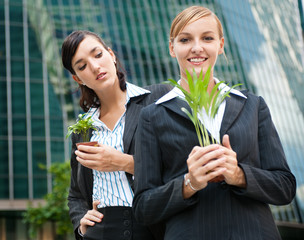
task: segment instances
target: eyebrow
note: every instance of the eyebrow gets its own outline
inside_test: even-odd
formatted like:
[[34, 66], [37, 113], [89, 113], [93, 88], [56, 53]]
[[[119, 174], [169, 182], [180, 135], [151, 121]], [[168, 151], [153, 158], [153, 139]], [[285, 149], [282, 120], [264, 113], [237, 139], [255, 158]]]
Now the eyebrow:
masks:
[[[181, 32], [177, 35], [193, 35], [191, 33], [185, 32]], [[208, 34], [212, 33], [215, 34], [215, 32], [211, 31], [205, 31], [207, 32], [203, 32], [203, 34]]]
[[[81, 59], [79, 59], [74, 63], [74, 67], [75, 66], [82, 61], [83, 61], [82, 57]], [[95, 52], [98, 47], [94, 47], [90, 52], [90, 54], [94, 52]]]

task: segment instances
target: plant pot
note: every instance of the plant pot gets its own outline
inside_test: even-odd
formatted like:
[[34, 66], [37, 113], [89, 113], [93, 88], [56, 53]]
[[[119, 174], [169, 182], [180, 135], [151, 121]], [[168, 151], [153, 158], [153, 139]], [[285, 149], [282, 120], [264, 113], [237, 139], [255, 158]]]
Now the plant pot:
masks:
[[98, 142], [97, 141], [94, 141], [90, 142], [82, 142], [76, 143], [77, 148], [79, 145], [94, 146], [98, 146]]

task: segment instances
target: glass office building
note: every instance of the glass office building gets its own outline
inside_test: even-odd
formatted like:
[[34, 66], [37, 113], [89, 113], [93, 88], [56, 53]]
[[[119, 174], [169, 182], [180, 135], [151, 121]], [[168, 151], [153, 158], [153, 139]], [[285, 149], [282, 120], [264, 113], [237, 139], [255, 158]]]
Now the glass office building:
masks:
[[281, 207], [272, 206], [273, 215], [281, 229], [303, 229], [304, 209], [304, 117], [304, 58], [303, 35], [303, 2], [298, 0], [128, 0], [0, 0], [0, 160], [0, 233], [6, 231], [6, 239], [26, 239], [24, 234], [13, 235], [26, 230], [20, 223], [19, 212], [26, 208], [27, 200], [39, 201], [45, 193], [51, 191], [51, 177], [38, 166], [43, 163], [48, 166], [53, 162], [64, 161], [69, 158], [69, 143], [65, 139], [66, 127], [69, 121], [74, 120], [79, 112], [77, 86], [61, 65], [60, 52], [62, 40], [75, 29], [86, 29], [99, 33], [118, 55], [128, 73], [128, 81], [142, 86], [162, 82], [169, 78], [178, 79], [178, 69], [176, 61], [170, 57], [168, 49], [168, 40], [170, 24], [175, 15], [183, 9], [191, 5], [203, 5], [214, 11], [219, 17], [224, 27], [226, 60], [224, 56], [220, 56], [215, 71], [217, 77], [231, 84], [242, 83], [242, 87], [264, 97], [271, 111], [274, 122], [280, 135], [289, 164], [297, 179], [297, 196], [291, 204]]

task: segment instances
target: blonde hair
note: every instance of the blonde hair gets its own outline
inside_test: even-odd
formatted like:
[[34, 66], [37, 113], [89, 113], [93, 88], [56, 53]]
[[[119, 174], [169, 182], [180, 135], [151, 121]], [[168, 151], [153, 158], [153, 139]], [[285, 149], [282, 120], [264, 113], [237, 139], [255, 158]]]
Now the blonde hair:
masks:
[[172, 22], [170, 32], [170, 43], [171, 41], [172, 43], [175, 38], [183, 29], [188, 23], [191, 23], [203, 17], [212, 16], [214, 17], [217, 23], [218, 27], [219, 38], [221, 39], [223, 36], [223, 30], [222, 25], [220, 21], [216, 15], [210, 10], [207, 8], [200, 6], [192, 6], [185, 9], [176, 16]]

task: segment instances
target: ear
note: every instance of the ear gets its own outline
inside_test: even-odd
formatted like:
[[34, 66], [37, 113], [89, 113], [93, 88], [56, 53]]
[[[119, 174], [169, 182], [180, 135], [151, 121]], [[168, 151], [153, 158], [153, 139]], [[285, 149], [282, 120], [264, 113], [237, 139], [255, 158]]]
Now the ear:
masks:
[[108, 51], [112, 57], [114, 63], [116, 63], [116, 57], [114, 53], [111, 48], [108, 47]]
[[77, 75], [72, 75], [73, 80], [82, 85], [83, 83], [78, 77]]
[[175, 58], [176, 56], [174, 51], [174, 47], [172, 41], [170, 41], [169, 44], [169, 52], [171, 56], [171, 57]]
[[218, 55], [222, 54], [224, 51], [224, 38], [223, 36], [220, 40], [220, 47], [218, 53]]

